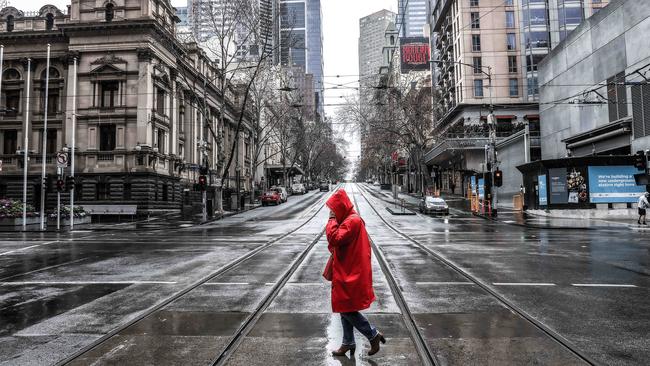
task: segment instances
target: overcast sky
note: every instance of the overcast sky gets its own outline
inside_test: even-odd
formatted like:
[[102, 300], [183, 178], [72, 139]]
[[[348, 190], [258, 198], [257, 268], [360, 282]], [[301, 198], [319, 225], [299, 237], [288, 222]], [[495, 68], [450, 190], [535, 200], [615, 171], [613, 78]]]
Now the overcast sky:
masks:
[[[337, 84], [343, 84], [354, 86], [358, 76], [358, 53], [359, 19], [382, 9], [386, 9], [396, 12], [398, 0], [321, 0], [323, 19], [324, 57], [324, 65], [325, 87], [331, 87]], [[14, 6], [21, 10], [37, 10], [45, 4], [52, 4], [63, 9], [69, 4], [70, 0], [50, 0], [46, 1], [30, 0], [10, 0], [10, 5]], [[354, 91], [345, 91], [328, 89], [325, 94], [326, 113], [332, 118], [337, 110], [335, 104], [340, 104], [343, 100], [340, 96]], [[359, 144], [356, 136], [346, 136], [350, 142], [347, 154], [350, 160], [355, 160], [359, 153]], [[172, 0], [172, 6], [186, 6], [187, 1], [179, 0]]]

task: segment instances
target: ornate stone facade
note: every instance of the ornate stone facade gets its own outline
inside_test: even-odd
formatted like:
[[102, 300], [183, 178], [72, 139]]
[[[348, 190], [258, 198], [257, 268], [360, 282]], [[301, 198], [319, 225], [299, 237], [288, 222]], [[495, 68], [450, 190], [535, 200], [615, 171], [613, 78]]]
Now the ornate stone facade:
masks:
[[[0, 108], [0, 158], [3, 162], [0, 174], [0, 195], [22, 199], [23, 158], [21, 154], [25, 133], [29, 136], [28, 201], [39, 205], [44, 109], [46, 55], [47, 45], [51, 45], [46, 152], [48, 176], [56, 176], [55, 153], [72, 144], [72, 125], [76, 116], [75, 204], [137, 204], [139, 212], [179, 209], [199, 204], [200, 194], [192, 190], [204, 152], [208, 159], [212, 184], [221, 177], [224, 161], [235, 140], [235, 128], [241, 112], [234, 87], [228, 88], [224, 101], [218, 86], [219, 71], [196, 44], [183, 44], [175, 36], [176, 15], [168, 0], [73, 0], [65, 12], [48, 5], [31, 15], [11, 7], [0, 10], [0, 44], [4, 46]], [[236, 153], [240, 154], [241, 186], [245, 191], [250, 189], [246, 176], [251, 173], [249, 145], [253, 140], [249, 124], [250, 115], [244, 112], [244, 123]], [[234, 187], [235, 168], [233, 164], [224, 185]], [[212, 185], [208, 193], [209, 206], [214, 207], [216, 190]], [[56, 193], [47, 195], [47, 206], [54, 205]], [[77, 83], [75, 96], [73, 89], [75, 62]], [[30, 111], [27, 129], [26, 109]], [[31, 94], [27, 100], [26, 91], [29, 86]], [[66, 193], [62, 201], [68, 203]]]

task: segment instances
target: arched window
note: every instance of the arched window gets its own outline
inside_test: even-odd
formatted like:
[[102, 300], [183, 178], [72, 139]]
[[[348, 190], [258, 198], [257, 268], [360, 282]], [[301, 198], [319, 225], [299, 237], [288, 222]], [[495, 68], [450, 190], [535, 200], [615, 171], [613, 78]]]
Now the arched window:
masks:
[[105, 20], [110, 22], [111, 21], [114, 19], [114, 6], [112, 3], [108, 3], [105, 8]]
[[391, 35], [390, 38], [390, 45], [394, 45], [395, 39], [393, 38], [395, 37]]
[[52, 30], [54, 26], [54, 16], [52, 13], [48, 13], [46, 16], [46, 30]]
[[19, 72], [15, 69], [14, 68], [10, 68], [6, 70], [5, 69], [3, 76], [3, 81], [20, 80], [21, 77]]
[[14, 17], [13, 15], [9, 15], [6, 19], [6, 28], [7, 32], [12, 32], [14, 29]]
[[[52, 67], [50, 67], [49, 72], [50, 72], [49, 76], [50, 80], [52, 79], [56, 79], [60, 78], [60, 74], [56, 68]], [[41, 74], [41, 79], [44, 80], [45, 80], [47, 76], [46, 74], [46, 70], [43, 70]]]

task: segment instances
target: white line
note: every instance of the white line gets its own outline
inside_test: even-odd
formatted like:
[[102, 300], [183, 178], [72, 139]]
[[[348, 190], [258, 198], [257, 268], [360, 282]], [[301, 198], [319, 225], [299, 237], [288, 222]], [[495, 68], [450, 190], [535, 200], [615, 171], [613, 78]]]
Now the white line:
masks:
[[637, 287], [636, 285], [624, 284], [572, 284], [572, 286], [579, 287], [616, 287], [633, 288]]
[[287, 285], [296, 285], [315, 286], [320, 286], [327, 285], [326, 283], [318, 282], [287, 282]]
[[472, 282], [415, 282], [416, 285], [474, 285], [474, 283]]
[[498, 286], [555, 286], [555, 284], [553, 283], [493, 283], [493, 285]]
[[178, 282], [160, 281], [17, 281], [15, 282], [0, 282], [0, 285], [78, 285], [101, 284], [163, 284], [175, 284]]
[[41, 246], [59, 242], [58, 240], [56, 241], [52, 241], [34, 245], [17, 249], [1, 253], [0, 252], [0, 256], [1, 256], [29, 249]]
[[246, 282], [208, 282], [203, 285], [250, 285], [250, 283]]
[[34, 270], [27, 272], [22, 273], [7, 277], [0, 279], [0, 282], [5, 281], [9, 279], [23, 276], [27, 276], [27, 275], [52, 269], [71, 264], [86, 260], [91, 259], [90, 257], [88, 258], [83, 258], [76, 260], [71, 261], [58, 264]]

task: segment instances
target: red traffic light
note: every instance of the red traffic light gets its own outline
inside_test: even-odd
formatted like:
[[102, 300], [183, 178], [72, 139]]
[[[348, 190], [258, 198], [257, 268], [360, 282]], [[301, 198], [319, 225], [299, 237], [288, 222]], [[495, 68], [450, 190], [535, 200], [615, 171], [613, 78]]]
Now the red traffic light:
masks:
[[65, 181], [63, 179], [59, 178], [56, 182], [56, 187], [58, 192], [63, 192], [65, 189]]
[[201, 191], [205, 190], [207, 186], [207, 177], [204, 175], [200, 175], [198, 179], [198, 184]]

